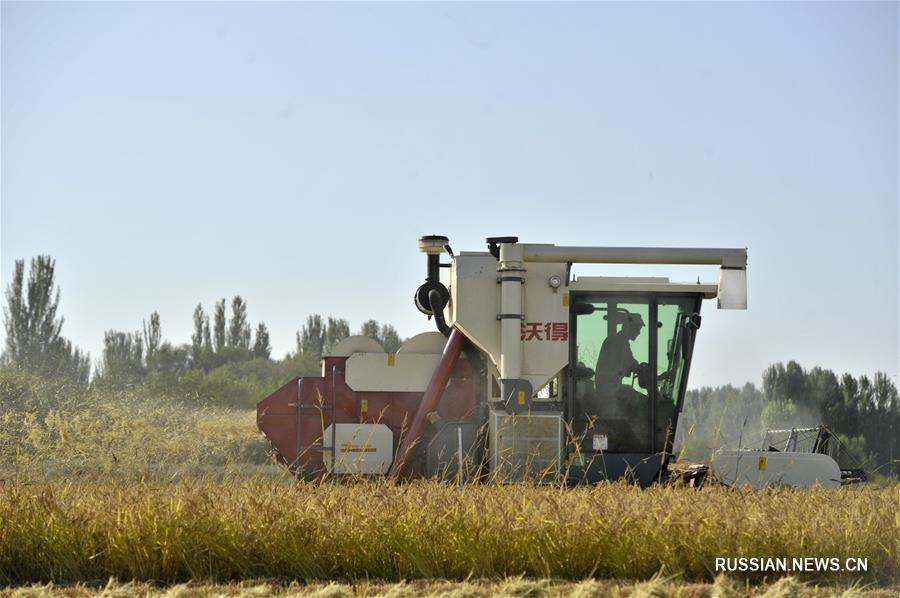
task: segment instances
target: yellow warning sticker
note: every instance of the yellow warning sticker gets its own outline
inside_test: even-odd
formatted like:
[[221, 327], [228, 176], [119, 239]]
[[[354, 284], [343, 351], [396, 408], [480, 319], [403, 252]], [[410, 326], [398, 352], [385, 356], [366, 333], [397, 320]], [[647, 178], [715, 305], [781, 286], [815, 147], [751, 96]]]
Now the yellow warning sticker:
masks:
[[388, 353], [387, 358], [387, 362], [388, 366], [394, 366], [395, 364], [395, 354], [393, 353]]
[[360, 412], [365, 414], [368, 410], [368, 400], [366, 399], [361, 399], [360, 404]]
[[569, 292], [568, 294], [567, 292], [562, 294], [562, 305], [564, 306], [568, 306], [569, 304]]
[[760, 456], [758, 462], [758, 467], [759, 471], [765, 471], [766, 467], [767, 459], [768, 458], [764, 456]]
[[525, 391], [518, 391], [517, 397], [519, 405], [524, 406], [526, 403]]

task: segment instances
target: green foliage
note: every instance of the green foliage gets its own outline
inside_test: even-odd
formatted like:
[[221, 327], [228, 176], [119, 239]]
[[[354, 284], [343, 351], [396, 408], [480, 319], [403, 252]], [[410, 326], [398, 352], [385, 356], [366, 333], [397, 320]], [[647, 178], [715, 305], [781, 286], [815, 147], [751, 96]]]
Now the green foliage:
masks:
[[857, 436], [849, 437], [845, 434], [837, 434], [838, 439], [842, 453], [839, 460], [857, 464], [877, 463], [878, 456], [872, 453], [867, 449], [865, 437], [861, 435]]
[[175, 381], [161, 377], [150, 381], [151, 388], [160, 388], [173, 395], [185, 397], [198, 404], [217, 405], [248, 409], [255, 408], [257, 403], [286, 382], [292, 375], [286, 375], [286, 367], [263, 357], [229, 361], [207, 372], [200, 370], [191, 370]]
[[110, 330], [105, 333], [103, 357], [101, 365], [94, 383], [100, 385], [121, 387], [138, 383], [149, 373], [156, 372], [176, 373], [185, 370], [187, 359], [187, 352], [183, 349], [177, 349], [167, 342], [162, 341], [160, 315], [154, 311], [150, 316], [150, 322], [143, 321], [143, 332], [128, 333]]
[[753, 385], [749, 383], [740, 388], [728, 385], [714, 389], [707, 387], [686, 392], [683, 411], [679, 419], [676, 444], [684, 450], [684, 457], [696, 460], [708, 460], [718, 447], [756, 446], [762, 439], [760, 422], [766, 402], [764, 395]]
[[797, 404], [790, 400], [786, 399], [780, 400], [770, 400], [766, 405], [763, 410], [761, 418], [762, 428], [767, 429], [798, 427], [811, 427], [817, 425], [822, 422], [812, 419], [801, 418], [798, 414], [798, 408]]
[[146, 372], [144, 365], [144, 353], [143, 340], [139, 332], [127, 333], [110, 330], [104, 334], [104, 344], [103, 358], [98, 377], [98, 381], [108, 385], [123, 386], [127, 384], [132, 384], [140, 380]]
[[178, 376], [182, 375], [192, 367], [192, 360], [191, 356], [192, 352], [191, 347], [187, 345], [175, 346], [166, 341], [157, 350], [151, 363], [148, 363], [148, 369], [151, 374], [157, 374], [169, 376]]
[[321, 363], [321, 359], [314, 354], [296, 353], [289, 356], [277, 364], [282, 375], [282, 381], [285, 382], [289, 379], [296, 376], [322, 376]]
[[160, 347], [161, 339], [161, 330], [160, 317], [158, 313], [154, 311], [150, 316], [150, 321], [148, 325], [147, 321], [143, 321], [143, 340], [146, 353], [146, 359], [148, 363], [148, 367], [152, 369], [151, 363], [155, 360], [156, 354]]
[[380, 342], [380, 338], [379, 336], [380, 330], [378, 322], [375, 320], [366, 320], [362, 325], [359, 334], [373, 339]]
[[45, 362], [45, 366], [37, 371], [46, 370], [48, 376], [69, 382], [85, 384], [89, 381], [91, 370], [90, 355], [74, 346], [68, 339], [60, 337], [53, 346]]
[[369, 320], [363, 323], [359, 334], [369, 337], [379, 342], [386, 352], [395, 353], [399, 348], [402, 342], [395, 328], [388, 324], [382, 326], [375, 320]]
[[324, 353], [329, 354], [339, 342], [350, 335], [349, 323], [345, 319], [339, 318], [334, 318], [329, 316], [327, 320], [327, 325], [325, 334]]
[[324, 350], [325, 338], [325, 330], [322, 318], [319, 314], [313, 314], [308, 316], [306, 322], [303, 326], [301, 331], [297, 334], [297, 344], [298, 352], [307, 355], [313, 356], [317, 359], [321, 358]]
[[250, 325], [247, 319], [247, 303], [237, 294], [232, 301], [232, 315], [229, 322], [227, 342], [228, 346], [248, 350], [250, 349], [251, 333]]
[[[213, 309], [213, 324], [200, 303], [193, 311], [193, 330], [189, 345], [175, 345], [163, 339], [160, 314], [153, 311], [138, 332], [107, 330], [104, 335], [104, 351], [94, 382], [97, 387], [124, 389], [142, 385], [188, 400], [250, 407], [294, 375], [319, 375], [321, 356], [351, 333], [346, 319], [329, 317], [326, 324], [319, 314], [310, 315], [297, 336], [297, 352], [281, 361], [272, 361], [270, 332], [261, 321], [252, 335], [246, 301], [238, 294], [231, 300], [231, 318], [226, 318], [226, 299], [217, 300]], [[59, 334], [64, 320], [58, 314], [59, 290], [54, 288], [55, 263], [48, 255], [33, 258], [26, 293], [23, 261], [16, 261], [16, 272], [6, 293], [5, 320], [8, 342], [1, 361], [49, 378], [87, 383], [90, 376], [90, 359]], [[364, 325], [387, 350], [395, 352], [400, 343], [399, 335], [391, 325], [380, 326], [372, 319]]]
[[41, 255], [32, 259], [26, 288], [24, 277], [24, 260], [16, 260], [13, 278], [5, 293], [4, 322], [7, 337], [2, 361], [51, 378], [87, 384], [90, 374], [90, 358], [61, 335], [64, 318], [57, 314], [61, 290], [55, 287], [55, 262], [50, 256]]
[[191, 339], [191, 356], [192, 362], [196, 367], [200, 367], [205, 352], [211, 352], [211, 348], [209, 322], [209, 318], [204, 312], [202, 305], [198, 303], [193, 314], [193, 333]]
[[215, 304], [214, 314], [213, 337], [213, 350], [217, 353], [221, 351], [226, 345], [226, 327], [225, 304], [224, 298]]
[[402, 342], [395, 328], [389, 324], [385, 324], [380, 328], [379, 339], [381, 344], [387, 353], [396, 353], [402, 343]]
[[[209, 319], [200, 303], [196, 306], [193, 316], [194, 327], [190, 345], [176, 346], [162, 339], [160, 316], [155, 311], [144, 324], [143, 333], [106, 332], [104, 358], [94, 386], [119, 389], [144, 387], [151, 393], [178, 398], [194, 404], [252, 408], [262, 399], [295, 375], [320, 375], [320, 359], [326, 333], [319, 315], [310, 316], [303, 331], [307, 349], [280, 361], [271, 360], [271, 343], [268, 329], [264, 323], [258, 323], [252, 346], [246, 302], [236, 295], [232, 302], [232, 319], [224, 319], [224, 299], [216, 303], [214, 333], [217, 340], [211, 340]], [[346, 320], [329, 318], [329, 332], [334, 343], [344, 337], [349, 329]], [[220, 344], [224, 330], [226, 344]]]
[[254, 357], [260, 357], [266, 359], [270, 358], [271, 352], [270, 336], [266, 326], [264, 323], [260, 322], [257, 327], [255, 338], [252, 350]]

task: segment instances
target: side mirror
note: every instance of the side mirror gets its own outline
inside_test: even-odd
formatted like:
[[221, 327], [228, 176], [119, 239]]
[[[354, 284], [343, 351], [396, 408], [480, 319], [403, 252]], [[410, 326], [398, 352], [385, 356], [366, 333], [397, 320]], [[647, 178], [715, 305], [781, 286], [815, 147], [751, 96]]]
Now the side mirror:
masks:
[[700, 328], [702, 320], [700, 314], [695, 312], [690, 317], [686, 323], [686, 326], [695, 330], [697, 330]]
[[681, 348], [682, 356], [687, 357], [691, 351], [691, 344], [695, 331], [699, 329], [702, 321], [700, 314], [695, 312], [688, 317], [684, 323], [684, 329], [681, 335], [681, 340], [682, 344]]

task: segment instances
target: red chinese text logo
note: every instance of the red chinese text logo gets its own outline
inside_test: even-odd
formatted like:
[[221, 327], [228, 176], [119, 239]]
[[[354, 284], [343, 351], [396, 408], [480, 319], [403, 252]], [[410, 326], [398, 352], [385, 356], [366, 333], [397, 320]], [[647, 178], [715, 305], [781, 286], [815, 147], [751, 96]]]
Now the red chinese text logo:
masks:
[[537, 340], [556, 341], [567, 341], [569, 336], [568, 331], [568, 323], [564, 322], [522, 322], [520, 340], [525, 341]]

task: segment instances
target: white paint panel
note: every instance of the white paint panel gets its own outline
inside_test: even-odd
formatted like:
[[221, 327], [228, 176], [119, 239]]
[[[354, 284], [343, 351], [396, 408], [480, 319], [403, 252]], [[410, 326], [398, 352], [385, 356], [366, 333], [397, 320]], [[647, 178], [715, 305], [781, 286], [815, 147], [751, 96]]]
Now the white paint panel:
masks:
[[499, 367], [500, 359], [500, 323], [496, 317], [500, 310], [500, 286], [497, 282], [497, 273], [498, 261], [488, 253], [462, 252], [452, 259], [450, 283], [451, 300], [445, 311], [448, 323], [461, 329], [468, 339], [489, 356], [495, 367]]
[[[569, 290], [565, 285], [561, 286], [557, 289], [552, 288], [547, 281], [553, 275], [558, 275], [565, 282], [566, 269], [564, 264], [550, 264], [536, 263], [527, 265], [524, 308], [526, 328], [539, 323], [540, 336], [523, 341], [523, 377], [529, 381], [536, 392], [568, 364], [569, 306], [564, 304], [563, 297]], [[560, 326], [566, 331], [564, 336], [560, 333], [548, 334], [543, 325]]]
[[722, 268], [720, 272], [718, 308], [723, 309], [732, 309], [747, 310], [747, 283], [746, 270], [742, 269], [730, 269]]
[[[494, 368], [499, 368], [501, 360], [500, 349], [500, 336], [501, 324], [496, 315], [509, 310], [501, 307], [497, 268], [498, 261], [487, 253], [462, 253], [454, 258], [451, 273], [451, 287], [450, 322], [460, 328], [468, 338], [489, 355]], [[568, 306], [563, 304], [563, 296], [569, 290], [564, 286], [553, 290], [548, 283], [549, 276], [556, 274], [565, 280], [566, 272], [565, 264], [528, 264], [524, 274], [526, 281], [523, 286], [522, 307], [526, 322], [553, 323], [562, 324], [568, 329]], [[568, 342], [564, 340], [533, 340], [522, 343], [521, 377], [529, 381], [535, 391], [542, 387], [566, 365], [568, 358]], [[516, 322], [517, 329], [522, 323]]]
[[[393, 434], [385, 424], [368, 424], [338, 423], [334, 433], [337, 448], [334, 455], [336, 467], [332, 463], [332, 451], [325, 451], [323, 457], [327, 471], [334, 473], [349, 474], [383, 474], [387, 472], [392, 462], [393, 450]], [[332, 446], [332, 428], [330, 424], [324, 432], [324, 445], [327, 449]]]
[[347, 359], [345, 380], [348, 386], [355, 391], [408, 392], [424, 392], [441, 357], [439, 354], [416, 354], [354, 353]]
[[367, 336], [361, 335], [353, 335], [340, 340], [328, 355], [331, 356], [349, 356], [354, 353], [384, 353], [384, 350], [377, 341]]
[[638, 277], [634, 278], [618, 277], [586, 276], [579, 276], [571, 285], [570, 290], [578, 291], [615, 292], [702, 293], [705, 299], [711, 299], [716, 297], [718, 293], [718, 285], [714, 283], [697, 283], [671, 282], [666, 278], [660, 278]]
[[811, 487], [817, 484], [827, 488], [839, 487], [841, 482], [840, 470], [836, 462], [827, 455], [811, 453], [764, 451], [741, 449], [720, 449], [715, 453], [711, 466], [714, 477], [724, 484], [736, 486], [748, 485], [754, 487], [779, 486]]
[[447, 339], [440, 332], [434, 331], [429, 331], [418, 334], [404, 341], [397, 351], [398, 354], [441, 354], [446, 344]]

